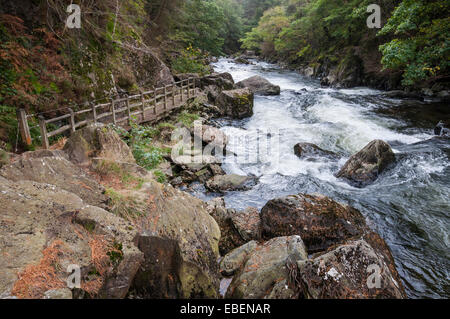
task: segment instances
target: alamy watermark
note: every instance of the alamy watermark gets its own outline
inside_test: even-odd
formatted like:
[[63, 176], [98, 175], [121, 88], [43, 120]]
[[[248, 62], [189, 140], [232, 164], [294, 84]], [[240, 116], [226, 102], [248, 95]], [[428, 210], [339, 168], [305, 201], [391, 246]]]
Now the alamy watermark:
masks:
[[367, 13], [371, 13], [367, 19], [366, 21], [367, 25], [367, 27], [372, 29], [375, 28], [381, 28], [381, 9], [379, 5], [375, 4], [372, 4], [367, 7]]
[[75, 28], [80, 29], [81, 27], [81, 9], [79, 5], [75, 4], [72, 4], [67, 7], [66, 13], [70, 13], [66, 21], [66, 24], [67, 28], [73, 29]]

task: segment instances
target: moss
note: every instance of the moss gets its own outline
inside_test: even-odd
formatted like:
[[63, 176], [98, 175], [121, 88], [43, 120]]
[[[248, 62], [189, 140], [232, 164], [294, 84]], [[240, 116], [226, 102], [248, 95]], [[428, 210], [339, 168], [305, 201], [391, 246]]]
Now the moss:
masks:
[[111, 188], [107, 188], [105, 193], [110, 199], [110, 211], [115, 214], [119, 216], [128, 220], [132, 220], [138, 217], [142, 217], [145, 213], [146, 208], [137, 202], [136, 200], [129, 196], [122, 194]]
[[153, 170], [153, 173], [156, 178], [157, 182], [161, 183], [165, 183], [167, 181], [167, 177], [166, 176], [164, 172], [163, 174], [163, 172], [159, 170], [155, 170], [154, 172]]
[[124, 256], [123, 251], [123, 247], [121, 243], [115, 241], [112, 246], [113, 246], [111, 251], [107, 252], [107, 256], [108, 255], [113, 266], [115, 267], [123, 260]]
[[187, 127], [192, 127], [194, 122], [195, 121], [199, 119], [199, 115], [187, 112], [188, 111], [184, 111], [178, 115], [177, 120], [179, 122], [180, 122]]
[[0, 150], [0, 168], [4, 165], [9, 164], [10, 160], [10, 158], [9, 154], [5, 151], [1, 149]]

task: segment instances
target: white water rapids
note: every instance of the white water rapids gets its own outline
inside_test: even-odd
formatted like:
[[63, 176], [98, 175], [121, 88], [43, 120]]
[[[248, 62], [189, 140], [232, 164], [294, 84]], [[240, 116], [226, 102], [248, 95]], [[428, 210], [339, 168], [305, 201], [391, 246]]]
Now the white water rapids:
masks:
[[[397, 267], [405, 285], [409, 297], [450, 297], [449, 275], [450, 191], [449, 139], [433, 139], [433, 126], [439, 117], [448, 116], [448, 106], [417, 104], [406, 105], [404, 101], [383, 98], [380, 91], [365, 88], [343, 89], [322, 88], [316, 81], [305, 78], [295, 72], [283, 70], [272, 64], [254, 61], [252, 65], [237, 64], [228, 59], [222, 59], [213, 65], [216, 72], [230, 72], [236, 82], [255, 75], [263, 76], [271, 82], [281, 87], [281, 96], [255, 96], [254, 115], [250, 118], [242, 120], [219, 120], [218, 123], [230, 138], [227, 149], [237, 155], [228, 159], [224, 167], [227, 173], [254, 175], [259, 178], [258, 184], [248, 191], [226, 193], [225, 198], [228, 207], [243, 209], [249, 206], [262, 207], [268, 200], [285, 195], [300, 193], [321, 193], [337, 201], [349, 204], [360, 210], [366, 217], [368, 224], [384, 238], [392, 250]], [[398, 158], [395, 167], [382, 174], [373, 184], [361, 189], [353, 187], [334, 176], [349, 157], [375, 138], [389, 142]], [[300, 142], [314, 143], [324, 149], [338, 153], [342, 158], [334, 161], [324, 157], [313, 161], [300, 159], [294, 154], [293, 146]], [[263, 154], [258, 159], [244, 163], [235, 159], [259, 152]], [[261, 151], [261, 139], [272, 145], [266, 150]]]

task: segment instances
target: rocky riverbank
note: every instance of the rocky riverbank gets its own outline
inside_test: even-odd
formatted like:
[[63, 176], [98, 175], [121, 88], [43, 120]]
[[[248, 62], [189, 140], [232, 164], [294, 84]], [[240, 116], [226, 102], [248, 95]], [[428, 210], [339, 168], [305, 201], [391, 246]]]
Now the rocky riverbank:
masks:
[[[207, 203], [179, 189], [194, 182], [204, 183], [208, 190], [219, 193], [253, 187], [258, 181], [248, 176], [226, 175], [220, 165], [220, 152], [225, 152], [228, 137], [215, 127], [204, 123], [215, 117], [247, 117], [253, 115], [253, 91], [247, 88], [236, 88], [230, 74], [214, 74], [204, 78], [197, 78], [205, 92], [205, 100], [190, 100], [184, 110], [194, 111], [205, 117], [203, 122], [165, 126], [170, 131], [160, 135], [154, 142], [175, 148], [171, 138], [173, 127], [186, 128], [190, 138], [201, 137], [200, 155], [190, 147], [181, 147], [183, 152], [172, 152], [160, 166], [170, 179], [164, 183], [156, 182], [154, 174], [137, 165], [132, 152], [112, 127], [100, 125], [91, 125], [74, 133], [60, 150], [42, 150], [25, 153], [3, 163], [0, 169], [0, 199], [6, 208], [1, 211], [1, 248], [0, 270], [5, 274], [0, 281], [0, 296], [8, 298], [220, 298], [219, 287], [222, 279], [233, 278], [225, 294], [227, 298], [404, 298], [405, 293], [388, 246], [379, 235], [370, 230], [359, 211], [320, 195], [299, 194], [270, 200], [261, 211], [251, 207], [241, 211], [226, 207], [220, 197]], [[68, 288], [66, 281], [74, 264], [80, 271], [80, 286]], [[203, 154], [211, 144], [215, 150], [205, 162]], [[185, 161], [201, 155], [201, 162]]]

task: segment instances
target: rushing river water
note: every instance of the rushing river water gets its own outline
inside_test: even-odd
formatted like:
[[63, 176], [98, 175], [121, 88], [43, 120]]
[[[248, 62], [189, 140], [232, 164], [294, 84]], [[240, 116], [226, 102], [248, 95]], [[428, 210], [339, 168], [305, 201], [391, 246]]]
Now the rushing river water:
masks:
[[[305, 78], [294, 72], [283, 70], [274, 65], [258, 61], [251, 65], [239, 65], [227, 59], [222, 59], [213, 65], [217, 72], [230, 72], [236, 82], [254, 75], [260, 75], [281, 87], [281, 96], [255, 96], [254, 114], [251, 118], [238, 121], [220, 120], [219, 124], [231, 139], [228, 149], [238, 155], [257, 152], [257, 146], [262, 135], [275, 146], [258, 160], [244, 162], [231, 159], [223, 165], [227, 173], [255, 175], [259, 178], [259, 183], [249, 191], [227, 193], [225, 199], [228, 207], [241, 209], [251, 206], [261, 208], [268, 200], [281, 196], [298, 193], [321, 193], [337, 201], [349, 204], [357, 208], [366, 216], [368, 224], [386, 240], [392, 251], [409, 297], [416, 298], [430, 297], [435, 298], [450, 297], [449, 272], [450, 192], [450, 139], [433, 138], [433, 127], [438, 121], [449, 117], [448, 105], [443, 104], [396, 100], [383, 97], [379, 91], [366, 88], [342, 89], [323, 88], [315, 81]], [[381, 175], [373, 184], [361, 189], [353, 187], [333, 176], [350, 156], [375, 138], [389, 142], [399, 160], [395, 166]], [[300, 142], [309, 142], [341, 155], [341, 159], [333, 161], [327, 158], [319, 158], [313, 161], [300, 159], [293, 153], [293, 146]]]

